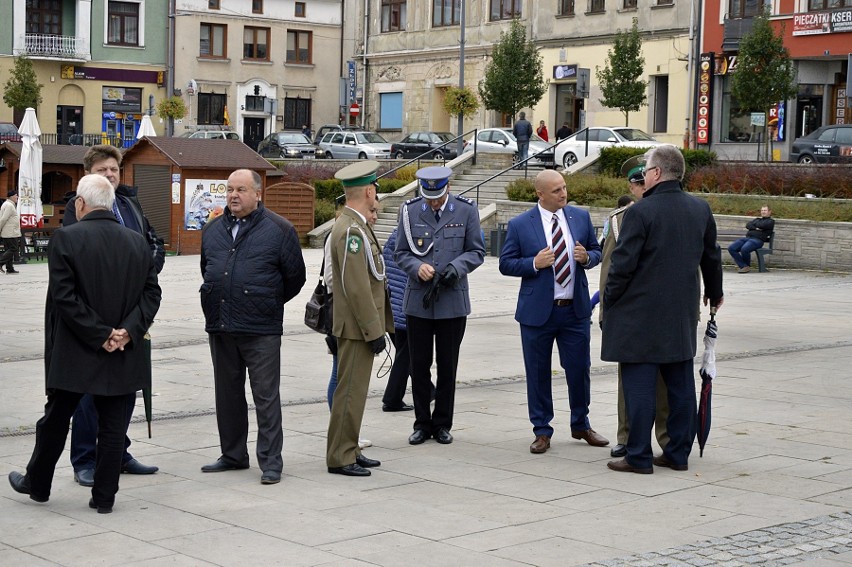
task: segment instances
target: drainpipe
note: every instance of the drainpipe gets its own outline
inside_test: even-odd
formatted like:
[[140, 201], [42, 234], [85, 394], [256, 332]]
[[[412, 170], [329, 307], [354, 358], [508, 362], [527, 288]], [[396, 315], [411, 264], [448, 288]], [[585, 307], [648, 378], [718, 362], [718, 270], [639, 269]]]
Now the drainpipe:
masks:
[[367, 82], [368, 72], [368, 61], [367, 57], [368, 51], [368, 36], [370, 0], [364, 0], [364, 19], [363, 26], [364, 30], [363, 37], [363, 52], [362, 56], [363, 74], [363, 86], [362, 84], [363, 93], [360, 116], [362, 129], [366, 129], [366, 115], [368, 96], [368, 86]]

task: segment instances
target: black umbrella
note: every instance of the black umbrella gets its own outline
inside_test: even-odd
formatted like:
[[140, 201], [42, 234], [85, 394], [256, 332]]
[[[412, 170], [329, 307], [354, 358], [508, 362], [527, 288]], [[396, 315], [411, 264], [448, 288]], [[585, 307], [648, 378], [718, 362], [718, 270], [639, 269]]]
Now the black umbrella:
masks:
[[710, 315], [703, 341], [705, 349], [703, 354], [701, 367], [699, 372], [702, 379], [701, 391], [697, 419], [697, 434], [700, 451], [700, 457], [702, 457], [705, 444], [709, 436], [711, 424], [711, 412], [712, 382], [716, 375], [715, 350], [718, 328], [715, 320], [716, 308], [711, 306]]
[[142, 389], [145, 414], [148, 427], [148, 439], [152, 437], [151, 429], [152, 415], [152, 386], [151, 375], [152, 375], [151, 352], [151, 337], [149, 333], [146, 333], [143, 338], [143, 347], [146, 353], [146, 362], [148, 377], [149, 377], [148, 382], [149, 386]]

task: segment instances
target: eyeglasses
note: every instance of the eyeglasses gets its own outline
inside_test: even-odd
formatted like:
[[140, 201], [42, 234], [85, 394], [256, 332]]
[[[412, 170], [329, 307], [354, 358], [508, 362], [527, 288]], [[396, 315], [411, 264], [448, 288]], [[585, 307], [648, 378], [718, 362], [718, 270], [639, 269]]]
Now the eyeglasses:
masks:
[[648, 172], [655, 169], [659, 171], [660, 170], [659, 166], [653, 166], [649, 167], [646, 167], [643, 172], [643, 177], [647, 177]]

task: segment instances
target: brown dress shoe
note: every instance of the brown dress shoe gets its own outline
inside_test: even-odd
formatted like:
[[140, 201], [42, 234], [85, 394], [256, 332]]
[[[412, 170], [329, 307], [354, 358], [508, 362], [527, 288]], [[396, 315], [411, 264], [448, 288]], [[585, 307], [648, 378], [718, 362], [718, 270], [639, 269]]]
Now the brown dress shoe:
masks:
[[534, 454], [541, 454], [546, 452], [550, 447], [550, 437], [546, 435], [537, 435], [534, 441], [530, 446], [530, 452]]
[[681, 465], [675, 464], [668, 460], [664, 455], [662, 455], [653, 458], [653, 465], [660, 467], [666, 467], [676, 471], [688, 471], [688, 464]]
[[609, 445], [609, 440], [597, 433], [592, 428], [587, 430], [576, 430], [572, 431], [572, 437], [575, 439], [584, 439], [590, 446], [603, 447]]
[[649, 468], [638, 468], [634, 467], [627, 462], [625, 458], [617, 461], [611, 461], [607, 463], [608, 468], [617, 472], [631, 472], [639, 474], [653, 474], [653, 467]]

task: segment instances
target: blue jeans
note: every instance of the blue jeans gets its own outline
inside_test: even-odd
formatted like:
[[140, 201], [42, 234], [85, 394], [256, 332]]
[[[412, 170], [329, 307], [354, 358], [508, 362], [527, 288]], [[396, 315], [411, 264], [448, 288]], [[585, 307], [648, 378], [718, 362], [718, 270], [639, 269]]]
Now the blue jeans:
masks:
[[764, 242], [760, 239], [748, 237], [744, 237], [737, 240], [728, 247], [728, 251], [731, 256], [739, 268], [750, 267], [750, 254], [763, 246]]
[[529, 140], [524, 141], [518, 140], [517, 142], [519, 161], [519, 163], [522, 162], [528, 158]]

